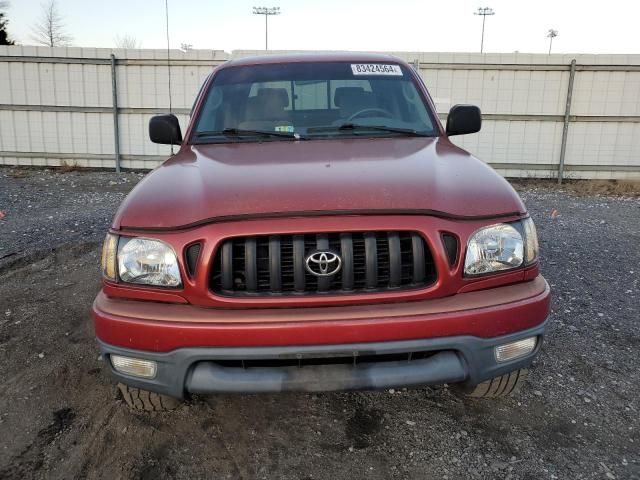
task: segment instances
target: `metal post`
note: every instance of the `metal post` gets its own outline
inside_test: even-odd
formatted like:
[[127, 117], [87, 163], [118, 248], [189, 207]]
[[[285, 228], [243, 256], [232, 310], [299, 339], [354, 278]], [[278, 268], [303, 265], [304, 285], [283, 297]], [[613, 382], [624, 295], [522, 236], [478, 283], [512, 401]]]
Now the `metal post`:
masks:
[[269, 50], [268, 49], [268, 17], [271, 15], [278, 15], [281, 13], [279, 7], [253, 7], [253, 14], [261, 15], [265, 15], [265, 51]]
[[477, 11], [473, 14], [475, 15], [479, 15], [483, 17], [481, 42], [481, 48], [480, 53], [483, 53], [484, 36], [486, 16], [491, 15], [495, 15], [495, 12], [489, 7], [479, 7]]
[[572, 59], [570, 67], [570, 71], [568, 87], [565, 110], [563, 130], [562, 136], [560, 158], [558, 170], [558, 184], [562, 184], [564, 168], [568, 130], [570, 118], [570, 113], [573, 89], [576, 67], [576, 60]]
[[549, 55], [551, 54], [552, 48], [552, 44], [553, 40], [557, 35], [558, 37], [558, 31], [553, 29], [549, 29], [547, 36], [550, 40], [549, 47]]
[[119, 131], [117, 92], [116, 65], [116, 59], [114, 54], [111, 54], [111, 69], [112, 91], [113, 118], [114, 126], [114, 150], [115, 168], [117, 174], [121, 172], [120, 163]]

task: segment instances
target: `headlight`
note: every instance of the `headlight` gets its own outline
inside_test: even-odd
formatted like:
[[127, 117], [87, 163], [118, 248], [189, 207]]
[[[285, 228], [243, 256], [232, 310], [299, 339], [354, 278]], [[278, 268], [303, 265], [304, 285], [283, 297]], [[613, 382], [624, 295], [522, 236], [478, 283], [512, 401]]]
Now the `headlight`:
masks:
[[171, 287], [178, 287], [182, 285], [176, 254], [170, 246], [161, 241], [143, 238], [133, 238], [121, 237], [118, 243], [118, 270], [119, 278], [124, 282], [138, 284]]
[[524, 245], [523, 238], [520, 232], [510, 224], [497, 224], [477, 230], [468, 240], [464, 271], [465, 275], [475, 275], [511, 269], [522, 265], [524, 258]]

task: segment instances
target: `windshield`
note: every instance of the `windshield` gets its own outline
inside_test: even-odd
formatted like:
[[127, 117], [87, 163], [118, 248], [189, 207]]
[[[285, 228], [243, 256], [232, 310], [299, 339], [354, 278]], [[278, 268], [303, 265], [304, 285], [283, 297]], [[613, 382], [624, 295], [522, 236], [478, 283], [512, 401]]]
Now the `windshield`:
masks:
[[192, 143], [202, 143], [298, 139], [393, 136], [406, 135], [432, 136], [437, 134], [434, 121], [407, 68], [401, 65], [389, 63], [293, 63], [257, 65], [225, 68], [216, 74], [207, 94], [205, 102], [196, 121]]

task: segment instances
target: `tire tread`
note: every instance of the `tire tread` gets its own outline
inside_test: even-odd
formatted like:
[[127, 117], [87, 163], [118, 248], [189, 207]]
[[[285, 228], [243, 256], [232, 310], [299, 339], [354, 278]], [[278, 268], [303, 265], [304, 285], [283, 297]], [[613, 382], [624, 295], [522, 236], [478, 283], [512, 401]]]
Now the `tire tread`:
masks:
[[139, 410], [151, 412], [156, 412], [172, 410], [176, 408], [180, 403], [178, 399], [153, 392], [148, 391], [118, 383], [118, 387], [126, 404], [133, 410]]
[[489, 379], [475, 386], [471, 391], [467, 393], [467, 396], [477, 398], [498, 398], [512, 395], [517, 392], [525, 381], [527, 374], [527, 369], [519, 369], [500, 376]]

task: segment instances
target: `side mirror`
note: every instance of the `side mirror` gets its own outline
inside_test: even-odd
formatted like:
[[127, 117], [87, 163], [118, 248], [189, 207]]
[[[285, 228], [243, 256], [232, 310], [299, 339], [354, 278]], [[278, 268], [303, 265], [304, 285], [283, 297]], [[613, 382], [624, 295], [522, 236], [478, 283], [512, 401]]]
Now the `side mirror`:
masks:
[[149, 135], [152, 142], [160, 144], [179, 145], [182, 143], [182, 136], [179, 122], [176, 116], [172, 114], [165, 114], [152, 117], [149, 123]]
[[447, 119], [446, 130], [447, 136], [477, 133], [481, 128], [481, 111], [477, 106], [471, 105], [454, 105], [450, 110]]

